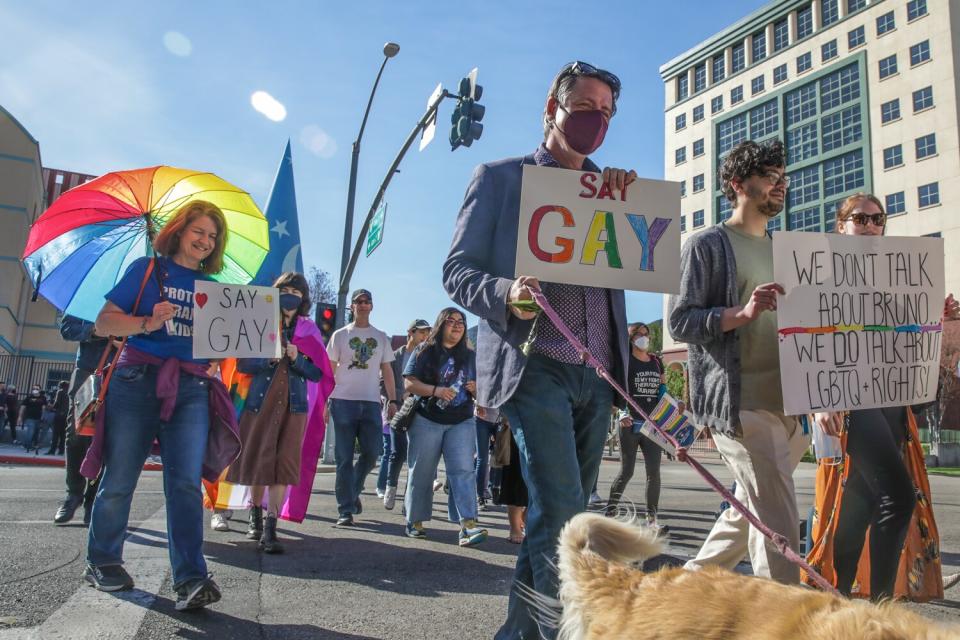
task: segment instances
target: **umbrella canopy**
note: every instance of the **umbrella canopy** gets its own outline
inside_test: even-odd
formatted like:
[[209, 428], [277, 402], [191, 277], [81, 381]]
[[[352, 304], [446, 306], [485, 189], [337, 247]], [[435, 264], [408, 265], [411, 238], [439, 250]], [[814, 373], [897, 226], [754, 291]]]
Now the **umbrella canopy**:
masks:
[[194, 199], [206, 200], [218, 206], [225, 215], [228, 229], [223, 271], [212, 276], [219, 281], [246, 284], [255, 276], [269, 249], [268, 222], [248, 193], [212, 174], [173, 167], [160, 166], [143, 169], [110, 173], [70, 190], [57, 199], [33, 224], [24, 250], [23, 263], [40, 294], [64, 313], [93, 321], [102, 306], [105, 296], [135, 259], [152, 254], [151, 240], [181, 206]]

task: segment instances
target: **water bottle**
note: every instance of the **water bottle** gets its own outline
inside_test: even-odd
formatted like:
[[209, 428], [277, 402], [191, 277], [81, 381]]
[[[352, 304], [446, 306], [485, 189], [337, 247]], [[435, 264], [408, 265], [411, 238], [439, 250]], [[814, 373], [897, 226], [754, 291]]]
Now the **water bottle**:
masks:
[[[449, 387], [457, 393], [458, 395], [463, 385], [463, 381], [461, 376], [458, 376], [457, 380]], [[436, 404], [437, 407], [442, 410], [448, 407], [449, 401], [445, 400], [441, 398], [442, 399], [437, 399]]]

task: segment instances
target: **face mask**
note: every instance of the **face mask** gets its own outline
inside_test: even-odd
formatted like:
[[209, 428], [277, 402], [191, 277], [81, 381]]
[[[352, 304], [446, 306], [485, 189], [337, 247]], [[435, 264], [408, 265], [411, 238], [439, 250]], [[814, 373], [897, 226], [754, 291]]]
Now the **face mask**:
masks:
[[649, 346], [649, 336], [640, 336], [634, 339], [633, 343], [636, 348], [642, 350], [647, 350]]
[[571, 112], [558, 105], [558, 108], [563, 109], [568, 116], [561, 131], [572, 149], [581, 155], [588, 155], [597, 149], [603, 143], [608, 124], [603, 112], [598, 110], [575, 111]]
[[288, 311], [296, 310], [301, 305], [301, 298], [294, 294], [285, 293], [280, 295], [280, 299], [279, 301], [281, 309]]
[[39, 390], [32, 390], [31, 393], [32, 396], [39, 396], [40, 393]]

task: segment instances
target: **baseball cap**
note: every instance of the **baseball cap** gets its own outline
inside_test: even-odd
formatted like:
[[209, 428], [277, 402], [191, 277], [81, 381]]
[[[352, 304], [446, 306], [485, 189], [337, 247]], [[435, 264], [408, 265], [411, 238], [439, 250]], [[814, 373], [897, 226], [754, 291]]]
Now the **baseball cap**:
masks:
[[355, 301], [358, 297], [365, 296], [372, 301], [372, 294], [368, 290], [364, 289], [357, 289], [352, 293], [351, 298], [351, 302]]
[[431, 328], [431, 326], [426, 320], [422, 319], [415, 319], [409, 326], [408, 331], [412, 331]]

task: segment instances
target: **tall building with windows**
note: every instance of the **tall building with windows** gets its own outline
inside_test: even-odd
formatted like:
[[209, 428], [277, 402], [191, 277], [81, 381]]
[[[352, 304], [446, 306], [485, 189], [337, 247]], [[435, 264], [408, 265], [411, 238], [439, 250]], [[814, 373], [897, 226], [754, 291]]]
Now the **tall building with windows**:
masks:
[[[873, 192], [887, 205], [889, 235], [940, 236], [946, 240], [946, 290], [960, 293], [960, 215], [953, 209], [960, 204], [960, 149], [958, 145], [958, 103], [960, 99], [960, 4], [953, 0], [775, 0], [660, 67], [665, 87], [665, 179], [681, 182], [681, 242], [704, 228], [729, 218], [732, 209], [720, 190], [716, 171], [725, 154], [741, 141], [780, 138], [785, 143], [790, 183], [785, 209], [768, 224], [771, 230], [832, 231], [838, 203], [857, 191]], [[664, 330], [664, 350], [669, 359], [685, 359], [685, 347], [674, 343]]]

